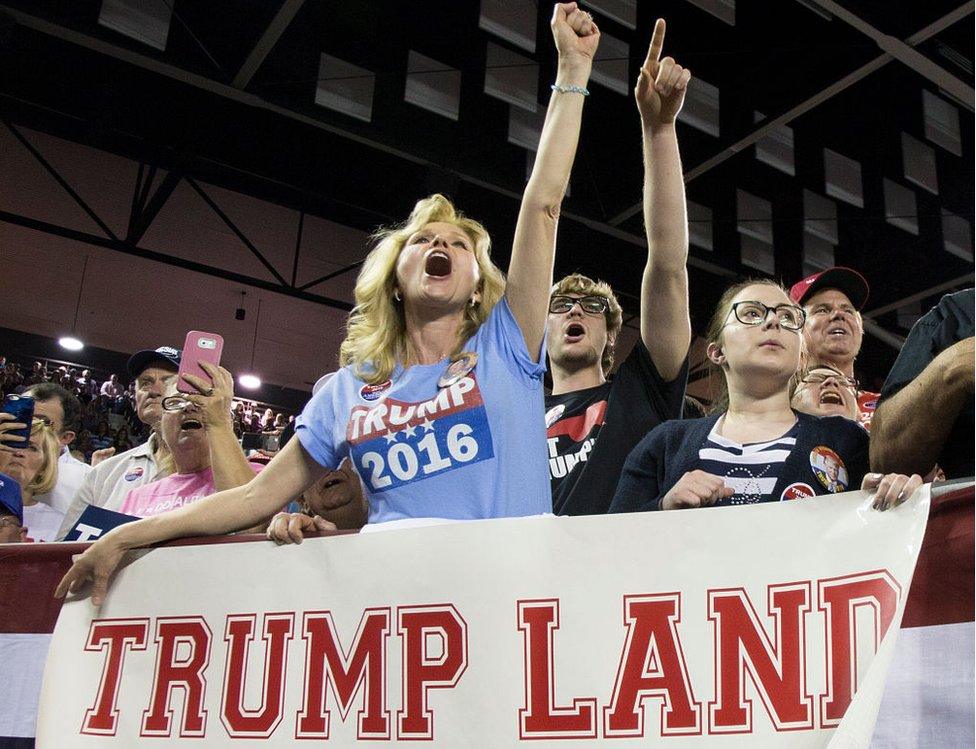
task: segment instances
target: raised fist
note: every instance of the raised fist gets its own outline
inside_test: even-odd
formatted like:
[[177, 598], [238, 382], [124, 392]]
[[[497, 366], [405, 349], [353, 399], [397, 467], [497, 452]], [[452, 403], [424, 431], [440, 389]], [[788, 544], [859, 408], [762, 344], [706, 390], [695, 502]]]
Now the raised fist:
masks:
[[555, 4], [551, 27], [560, 62], [584, 62], [591, 65], [598, 46], [600, 37], [599, 29], [588, 12], [581, 10], [575, 2]]

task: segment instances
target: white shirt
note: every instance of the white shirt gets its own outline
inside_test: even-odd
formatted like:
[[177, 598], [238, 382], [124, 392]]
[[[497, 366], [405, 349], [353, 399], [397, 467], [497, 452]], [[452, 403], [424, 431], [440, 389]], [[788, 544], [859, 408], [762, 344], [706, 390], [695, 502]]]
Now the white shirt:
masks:
[[62, 447], [58, 462], [57, 482], [51, 492], [35, 497], [38, 501], [51, 507], [63, 516], [89, 473], [93, 470], [91, 466], [76, 459], [66, 447]]
[[65, 513], [60, 512], [41, 502], [32, 505], [23, 507], [23, 524], [28, 530], [27, 537], [33, 541], [42, 542], [56, 541], [58, 535], [58, 531]]
[[127, 493], [134, 488], [151, 482], [160, 477], [153, 455], [158, 437], [155, 433], [145, 443], [101, 462], [88, 472], [81, 486], [71, 501], [57, 535], [60, 540], [68, 533], [80, 517], [87, 506], [92, 505], [119, 512]]

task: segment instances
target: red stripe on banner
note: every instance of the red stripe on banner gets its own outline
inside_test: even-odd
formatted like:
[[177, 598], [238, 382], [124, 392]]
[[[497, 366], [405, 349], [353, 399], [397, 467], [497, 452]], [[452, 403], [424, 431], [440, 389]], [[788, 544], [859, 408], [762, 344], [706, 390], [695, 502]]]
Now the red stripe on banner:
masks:
[[974, 529], [974, 487], [970, 485], [961, 488], [935, 487], [932, 493], [932, 502], [927, 526], [902, 622], [903, 628], [974, 621]]
[[[53, 591], [71, 565], [73, 556], [86, 550], [91, 543], [26, 543], [22, 544], [0, 544], [0, 633], [19, 634], [48, 634], [53, 632], [63, 600], [53, 598]], [[265, 536], [256, 534], [182, 539], [167, 543], [162, 546], [179, 546], [266, 541]], [[305, 535], [338, 535], [352, 531], [340, 532]]]
[[71, 565], [72, 556], [81, 552], [88, 547], [89, 543], [28, 543], [0, 545], [0, 633], [23, 634], [33, 633], [42, 634], [52, 633], [63, 601], [53, 598], [53, 590]]

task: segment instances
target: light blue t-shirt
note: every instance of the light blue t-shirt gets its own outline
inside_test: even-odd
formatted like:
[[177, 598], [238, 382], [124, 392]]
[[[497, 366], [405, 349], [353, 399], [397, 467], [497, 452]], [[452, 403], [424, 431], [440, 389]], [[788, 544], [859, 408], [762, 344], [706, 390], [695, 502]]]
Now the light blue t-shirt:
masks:
[[333, 469], [349, 454], [364, 483], [370, 507], [369, 523], [424, 517], [471, 519], [523, 516], [552, 512], [548, 474], [543, 396], [544, 357], [533, 363], [506, 299], [502, 299], [464, 349], [478, 354], [476, 368], [450, 387], [437, 387], [449, 363], [447, 359], [432, 365], [398, 366], [389, 383], [370, 385], [355, 377], [350, 366], [343, 368], [316, 394], [296, 420], [296, 434], [309, 454], [322, 465]]

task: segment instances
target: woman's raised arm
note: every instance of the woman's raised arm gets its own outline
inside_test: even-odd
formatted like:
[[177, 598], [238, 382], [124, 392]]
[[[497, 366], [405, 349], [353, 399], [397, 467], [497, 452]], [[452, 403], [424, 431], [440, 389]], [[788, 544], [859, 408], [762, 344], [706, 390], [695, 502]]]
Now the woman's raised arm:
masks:
[[573, 2], [556, 4], [551, 24], [558, 55], [558, 63], [555, 87], [552, 92], [532, 173], [524, 191], [516, 228], [506, 291], [508, 302], [523, 334], [530, 355], [537, 360], [543, 338], [548, 310], [548, 300], [552, 280], [557, 220], [576, 152], [586, 88], [601, 33], [590, 16]]

